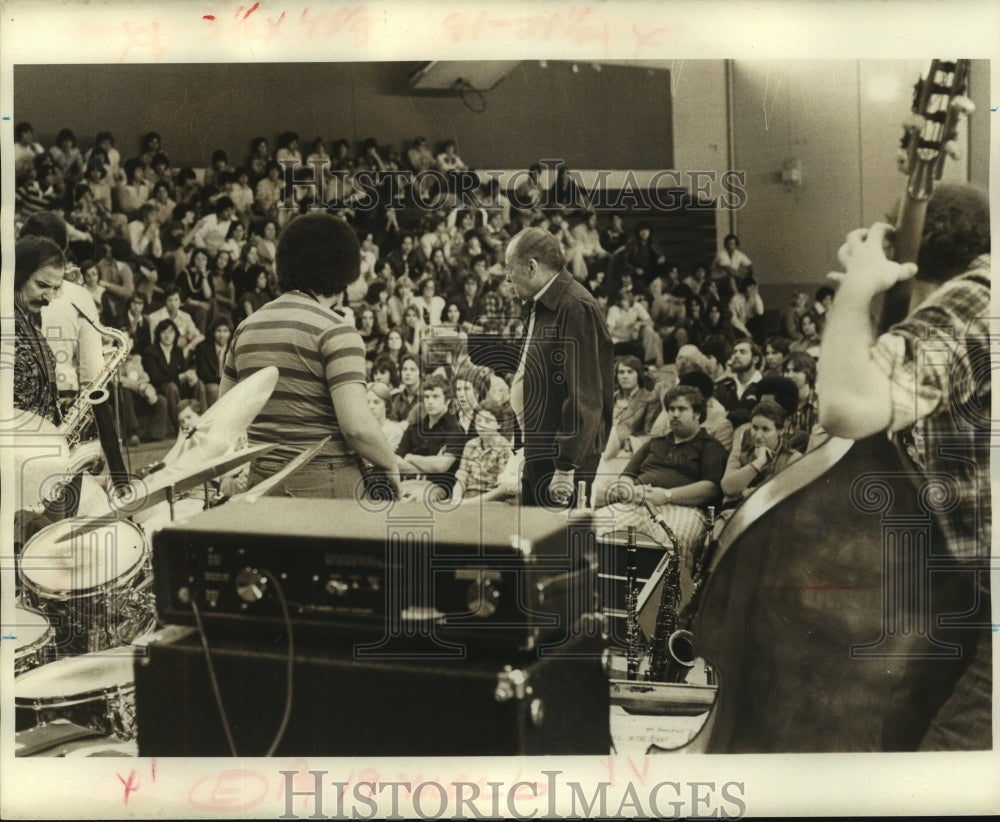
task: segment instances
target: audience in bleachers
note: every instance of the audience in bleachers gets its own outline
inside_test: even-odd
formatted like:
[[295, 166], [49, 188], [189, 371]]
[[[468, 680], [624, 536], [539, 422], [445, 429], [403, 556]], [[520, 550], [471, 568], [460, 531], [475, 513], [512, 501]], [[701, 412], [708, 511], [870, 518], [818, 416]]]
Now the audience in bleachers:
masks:
[[[129, 434], [145, 439], [174, 424], [177, 405], [186, 396], [210, 406], [217, 396], [217, 358], [234, 326], [279, 294], [274, 268], [277, 239], [289, 222], [310, 207], [325, 207], [353, 225], [363, 246], [364, 266], [342, 309], [361, 331], [372, 386], [368, 400], [397, 444], [406, 426], [426, 417], [421, 388], [431, 373], [445, 370], [450, 381], [475, 336], [489, 335], [512, 347], [524, 330], [520, 301], [504, 281], [503, 262], [507, 241], [523, 227], [540, 224], [560, 239], [570, 271], [599, 297], [624, 364], [619, 369], [616, 454], [633, 437], [664, 436], [663, 390], [691, 372], [706, 401], [713, 433], [728, 442], [733, 430], [725, 415], [750, 413], [738, 399], [747, 379], [785, 373], [801, 383], [801, 406], [787, 416], [796, 431], [793, 447], [803, 450], [815, 421], [814, 375], [790, 349], [814, 360], [823, 326], [803, 293], [782, 316], [768, 321], [751, 264], [731, 236], [715, 259], [669, 263], [649, 219], [627, 226], [623, 213], [589, 211], [578, 179], [563, 165], [543, 178], [539, 164], [513, 178], [507, 188], [494, 178], [480, 179], [475, 208], [440, 189], [469, 170], [452, 139], [443, 141], [435, 155], [424, 136], [400, 143], [402, 150], [368, 137], [355, 153], [347, 140], [311, 139], [305, 163], [297, 134], [289, 129], [275, 140], [258, 136], [248, 142], [249, 153], [216, 149], [203, 169], [171, 169], [159, 133], [144, 134], [136, 154], [124, 162], [110, 131], [101, 131], [90, 148], [78, 145], [73, 130], [63, 127], [48, 152], [35, 141], [30, 123], [15, 128], [16, 222], [42, 209], [61, 212], [69, 223], [70, 247], [105, 324], [126, 330], [135, 344], [125, 387], [132, 395]], [[397, 168], [425, 173], [416, 192], [403, 183], [390, 199], [382, 185], [375, 200], [356, 174]], [[479, 397], [501, 432], [478, 443], [479, 452], [495, 454], [516, 444], [513, 419], [498, 402]], [[454, 493], [482, 492], [493, 479], [471, 470], [464, 460], [463, 487]], [[465, 420], [454, 389], [445, 392], [451, 419]], [[304, 184], [314, 171], [306, 162], [326, 163], [319, 188]], [[506, 390], [512, 368], [495, 365], [490, 376]], [[647, 366], [666, 379], [644, 387]], [[817, 295], [817, 310], [830, 300], [827, 292]], [[238, 168], [229, 163], [229, 155], [246, 157]]]

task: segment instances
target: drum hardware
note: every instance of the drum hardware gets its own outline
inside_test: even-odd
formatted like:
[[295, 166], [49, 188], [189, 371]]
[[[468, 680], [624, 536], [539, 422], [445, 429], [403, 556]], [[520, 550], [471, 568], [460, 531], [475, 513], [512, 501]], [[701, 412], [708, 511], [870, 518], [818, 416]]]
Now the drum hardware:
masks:
[[27, 672], [15, 680], [14, 687], [18, 731], [29, 727], [50, 725], [60, 721], [67, 721], [84, 728], [89, 728], [119, 740], [130, 741], [137, 737], [135, 701], [134, 660], [143, 649], [123, 647], [63, 659]]
[[40, 612], [16, 605], [14, 622], [9, 627], [16, 631], [17, 645], [15, 651], [15, 678], [50, 661], [54, 651], [54, 631], [47, 617]]

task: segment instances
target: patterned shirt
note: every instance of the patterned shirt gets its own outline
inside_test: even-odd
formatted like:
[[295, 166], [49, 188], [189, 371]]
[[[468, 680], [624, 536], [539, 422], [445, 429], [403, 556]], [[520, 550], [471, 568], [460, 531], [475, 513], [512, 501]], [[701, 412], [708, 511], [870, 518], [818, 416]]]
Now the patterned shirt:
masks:
[[294, 457], [296, 453], [328, 435], [332, 438], [321, 452], [321, 456], [345, 456], [351, 452], [342, 434], [333, 404], [333, 390], [351, 383], [365, 384], [364, 346], [353, 324], [300, 291], [291, 291], [269, 302], [241, 323], [233, 336], [223, 371], [224, 379], [237, 382], [268, 366], [278, 367], [279, 375], [276, 387], [248, 430], [249, 444], [280, 443], [268, 456], [280, 459]]
[[58, 405], [55, 356], [42, 336], [40, 325], [40, 315], [26, 311], [15, 298], [15, 350], [13, 399], [15, 407], [38, 415], [57, 425], [61, 423], [62, 416]]
[[904, 433], [904, 443], [914, 461], [929, 478], [943, 478], [947, 503], [933, 506], [951, 553], [959, 557], [989, 554], [991, 544], [990, 442], [991, 416], [991, 359], [989, 329], [990, 283], [990, 255], [982, 255], [968, 272], [943, 284], [909, 316], [880, 337], [873, 349], [873, 358], [890, 378], [893, 410], [890, 431]]
[[466, 443], [458, 470], [467, 472], [464, 491], [464, 497], [471, 497], [484, 493], [497, 487], [500, 474], [506, 466], [513, 453], [509, 445], [492, 446], [486, 445], [481, 437], [475, 437]]

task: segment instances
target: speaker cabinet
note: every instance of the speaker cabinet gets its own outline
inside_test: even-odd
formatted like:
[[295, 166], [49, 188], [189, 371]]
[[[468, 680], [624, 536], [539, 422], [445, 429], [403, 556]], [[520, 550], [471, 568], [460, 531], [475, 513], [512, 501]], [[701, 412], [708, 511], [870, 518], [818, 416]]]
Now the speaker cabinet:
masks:
[[[559, 648], [539, 648], [531, 659], [480, 660], [358, 659], [310, 647], [296, 647], [289, 679], [288, 659], [281, 645], [228, 637], [211, 641], [209, 651], [238, 756], [261, 756], [267, 751], [280, 726], [289, 686], [292, 690], [291, 716], [275, 755], [320, 756], [590, 755], [610, 752], [609, 685], [601, 660], [603, 642], [596, 622]], [[147, 656], [136, 662], [136, 702], [140, 756], [230, 756], [199, 636], [192, 630], [172, 627], [150, 643]]]

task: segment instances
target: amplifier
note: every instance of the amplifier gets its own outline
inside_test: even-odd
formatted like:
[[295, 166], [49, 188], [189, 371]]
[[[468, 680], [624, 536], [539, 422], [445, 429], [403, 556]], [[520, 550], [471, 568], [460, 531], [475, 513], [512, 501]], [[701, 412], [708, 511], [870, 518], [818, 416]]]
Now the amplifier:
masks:
[[597, 551], [590, 515], [584, 512], [561, 513], [497, 503], [440, 506], [436, 511], [421, 502], [366, 503], [263, 497], [254, 502], [230, 502], [159, 531], [153, 538], [153, 561], [158, 615], [165, 624], [192, 625], [193, 605], [207, 630], [272, 637], [283, 632], [286, 616], [297, 632], [320, 633], [324, 642], [349, 642], [355, 658], [418, 654], [423, 657], [456, 657], [499, 649], [528, 651], [542, 644], [558, 645], [569, 640], [582, 616], [597, 612]]
[[[322, 648], [297, 645], [290, 665], [282, 644], [255, 642], [242, 637], [227, 637], [209, 644], [214, 678], [209, 676], [205, 652], [196, 632], [172, 627], [149, 643], [147, 655], [135, 664], [136, 720], [139, 756], [231, 756], [215, 692], [228, 718], [238, 756], [261, 756], [270, 748], [280, 727], [284, 730], [274, 753], [279, 756], [331, 756], [606, 755], [610, 752], [609, 683], [602, 661], [603, 643], [599, 634], [579, 634], [557, 654], [486, 660], [357, 660]], [[287, 722], [282, 718], [289, 689], [293, 695]]]

